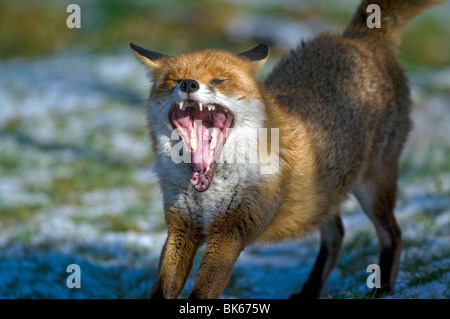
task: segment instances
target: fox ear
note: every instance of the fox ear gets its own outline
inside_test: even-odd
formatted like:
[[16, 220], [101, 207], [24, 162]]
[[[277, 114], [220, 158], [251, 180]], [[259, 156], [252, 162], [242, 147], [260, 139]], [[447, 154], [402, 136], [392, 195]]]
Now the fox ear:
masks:
[[138, 59], [146, 66], [152, 71], [153, 71], [159, 68], [162, 64], [162, 59], [169, 56], [163, 54], [145, 49], [135, 44], [131, 43], [129, 45], [131, 49]]
[[269, 49], [268, 45], [264, 44], [260, 44], [255, 47], [247, 51], [240, 53], [239, 55], [247, 58], [251, 60], [252, 61], [258, 61], [265, 60], [268, 56]]
[[255, 47], [247, 51], [240, 53], [239, 56], [243, 57], [251, 61], [252, 63], [253, 71], [256, 75], [257, 74], [259, 73], [266, 62], [268, 57], [269, 49], [268, 45], [264, 44], [260, 44]]

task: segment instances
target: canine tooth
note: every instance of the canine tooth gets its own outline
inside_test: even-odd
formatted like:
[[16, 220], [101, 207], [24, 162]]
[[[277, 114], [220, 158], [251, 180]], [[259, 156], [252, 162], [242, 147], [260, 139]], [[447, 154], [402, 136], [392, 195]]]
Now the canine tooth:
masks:
[[211, 105], [213, 111], [214, 109], [215, 111], [215, 105]]
[[208, 111], [211, 111], [212, 108], [211, 105], [207, 105]]
[[197, 147], [197, 140], [195, 138], [191, 138], [190, 140], [191, 148], [194, 152], [196, 151]]
[[213, 134], [210, 142], [210, 149], [215, 149], [217, 145], [217, 137], [214, 135]]
[[203, 109], [203, 105], [200, 101], [199, 104], [198, 102], [200, 111], [204, 110]]
[[217, 145], [218, 133], [218, 129], [214, 128], [212, 131], [211, 136], [210, 146], [210, 150], [213, 149], [215, 149]]
[[213, 138], [217, 138], [218, 130], [217, 128], [213, 128], [212, 131], [211, 135], [211, 139]]
[[199, 181], [197, 178], [196, 180], [192, 179], [190, 180], [193, 185], [196, 186], [199, 182]]
[[210, 147], [209, 154], [209, 158], [211, 162], [208, 163], [208, 165], [210, 165], [214, 159], [214, 156], [215, 152], [214, 148]]
[[183, 110], [184, 101], [181, 101], [179, 104], [180, 111], [181, 110]]

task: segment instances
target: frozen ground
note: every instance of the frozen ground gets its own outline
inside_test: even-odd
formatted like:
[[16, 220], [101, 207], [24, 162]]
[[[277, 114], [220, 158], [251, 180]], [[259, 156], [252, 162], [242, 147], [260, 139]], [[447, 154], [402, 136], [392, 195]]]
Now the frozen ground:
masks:
[[[81, 51], [30, 60], [12, 60], [0, 63], [0, 263], [0, 298], [145, 298], [155, 276], [159, 253], [165, 237], [160, 196], [152, 169], [152, 159], [146, 131], [144, 101], [148, 84], [143, 70], [129, 52], [115, 55], [92, 56]], [[415, 127], [402, 158], [397, 214], [404, 236], [404, 247], [396, 293], [390, 298], [449, 298], [450, 273], [450, 68], [417, 72], [411, 75], [415, 102], [413, 115]], [[311, 269], [318, 251], [318, 235], [313, 235], [298, 242], [247, 248], [240, 257], [224, 296], [228, 298], [283, 298], [300, 289]], [[327, 298], [361, 298], [368, 292], [366, 266], [377, 262], [378, 248], [373, 228], [354, 200], [350, 199], [343, 207], [346, 236], [340, 262], [332, 274], [323, 296]], [[66, 285], [68, 264], [78, 264], [81, 269], [81, 288], [69, 289]], [[185, 298], [196, 277], [193, 271], [182, 294]], [[199, 263], [200, 251], [194, 267]]]

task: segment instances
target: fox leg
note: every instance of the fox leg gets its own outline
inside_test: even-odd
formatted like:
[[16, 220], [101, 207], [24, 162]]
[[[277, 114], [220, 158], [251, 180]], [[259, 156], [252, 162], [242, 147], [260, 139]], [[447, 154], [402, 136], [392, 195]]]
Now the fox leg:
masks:
[[218, 235], [208, 241], [203, 258], [200, 265], [198, 275], [194, 286], [189, 298], [192, 299], [218, 299], [222, 293], [226, 286], [232, 273], [234, 265], [240, 253], [244, 247], [239, 241], [222, 236]]
[[315, 264], [312, 271], [301, 292], [291, 295], [290, 298], [313, 299], [319, 298], [321, 291], [338, 260], [340, 249], [341, 248], [344, 234], [344, 230], [341, 219], [339, 215], [335, 215], [333, 218], [320, 227], [321, 238], [321, 247]]
[[240, 254], [250, 240], [256, 237], [270, 219], [263, 216], [253, 213], [257, 208], [250, 204], [248, 208], [247, 205], [240, 203], [237, 210], [226, 212], [222, 216], [211, 223], [208, 227], [205, 252], [200, 265], [196, 281], [189, 297], [192, 299], [215, 299], [219, 298], [226, 286], [233, 271], [234, 265]]
[[162, 250], [157, 276], [150, 293], [150, 298], [154, 299], [161, 298], [171, 299], [177, 297], [182, 290], [192, 266], [196, 251], [201, 243], [201, 233], [200, 228], [195, 225], [192, 221], [184, 219], [182, 217], [170, 213], [167, 215], [168, 225], [168, 236]]
[[[381, 280], [381, 288], [375, 288], [372, 295], [375, 296], [380, 296], [393, 290], [398, 272], [398, 268], [402, 244], [401, 232], [394, 215], [394, 211], [396, 196], [396, 187], [397, 171], [391, 172], [391, 174], [380, 177], [378, 176], [371, 178], [360, 184], [354, 189], [354, 194], [360, 203], [364, 211], [374, 225], [376, 230], [380, 245], [381, 251], [379, 261]], [[383, 172], [390, 172], [387, 169]]]

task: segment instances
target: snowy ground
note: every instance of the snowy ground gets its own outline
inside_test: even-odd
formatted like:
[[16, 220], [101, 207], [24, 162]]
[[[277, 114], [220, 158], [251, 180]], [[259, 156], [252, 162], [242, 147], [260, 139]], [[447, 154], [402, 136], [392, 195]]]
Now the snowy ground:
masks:
[[[137, 298], [146, 297], [155, 275], [160, 250], [165, 238], [161, 200], [152, 169], [152, 156], [147, 138], [144, 104], [148, 84], [143, 69], [129, 52], [115, 55], [92, 56], [81, 51], [30, 60], [12, 60], [0, 63], [0, 263], [0, 298]], [[411, 73], [415, 104], [413, 115], [415, 126], [403, 156], [397, 214], [404, 236], [404, 248], [396, 292], [391, 298], [448, 298], [450, 277], [450, 74], [448, 69]], [[311, 269], [318, 251], [318, 235], [312, 235], [298, 242], [246, 248], [239, 259], [223, 297], [283, 298], [300, 289]], [[366, 266], [377, 262], [378, 245], [373, 228], [354, 200], [350, 199], [343, 207], [346, 236], [340, 262], [332, 274], [323, 296], [327, 298], [361, 298], [368, 292]], [[81, 288], [69, 289], [66, 285], [68, 264], [78, 264], [81, 269]], [[193, 271], [182, 294], [185, 298], [196, 277]], [[200, 251], [194, 267], [199, 263]]]

